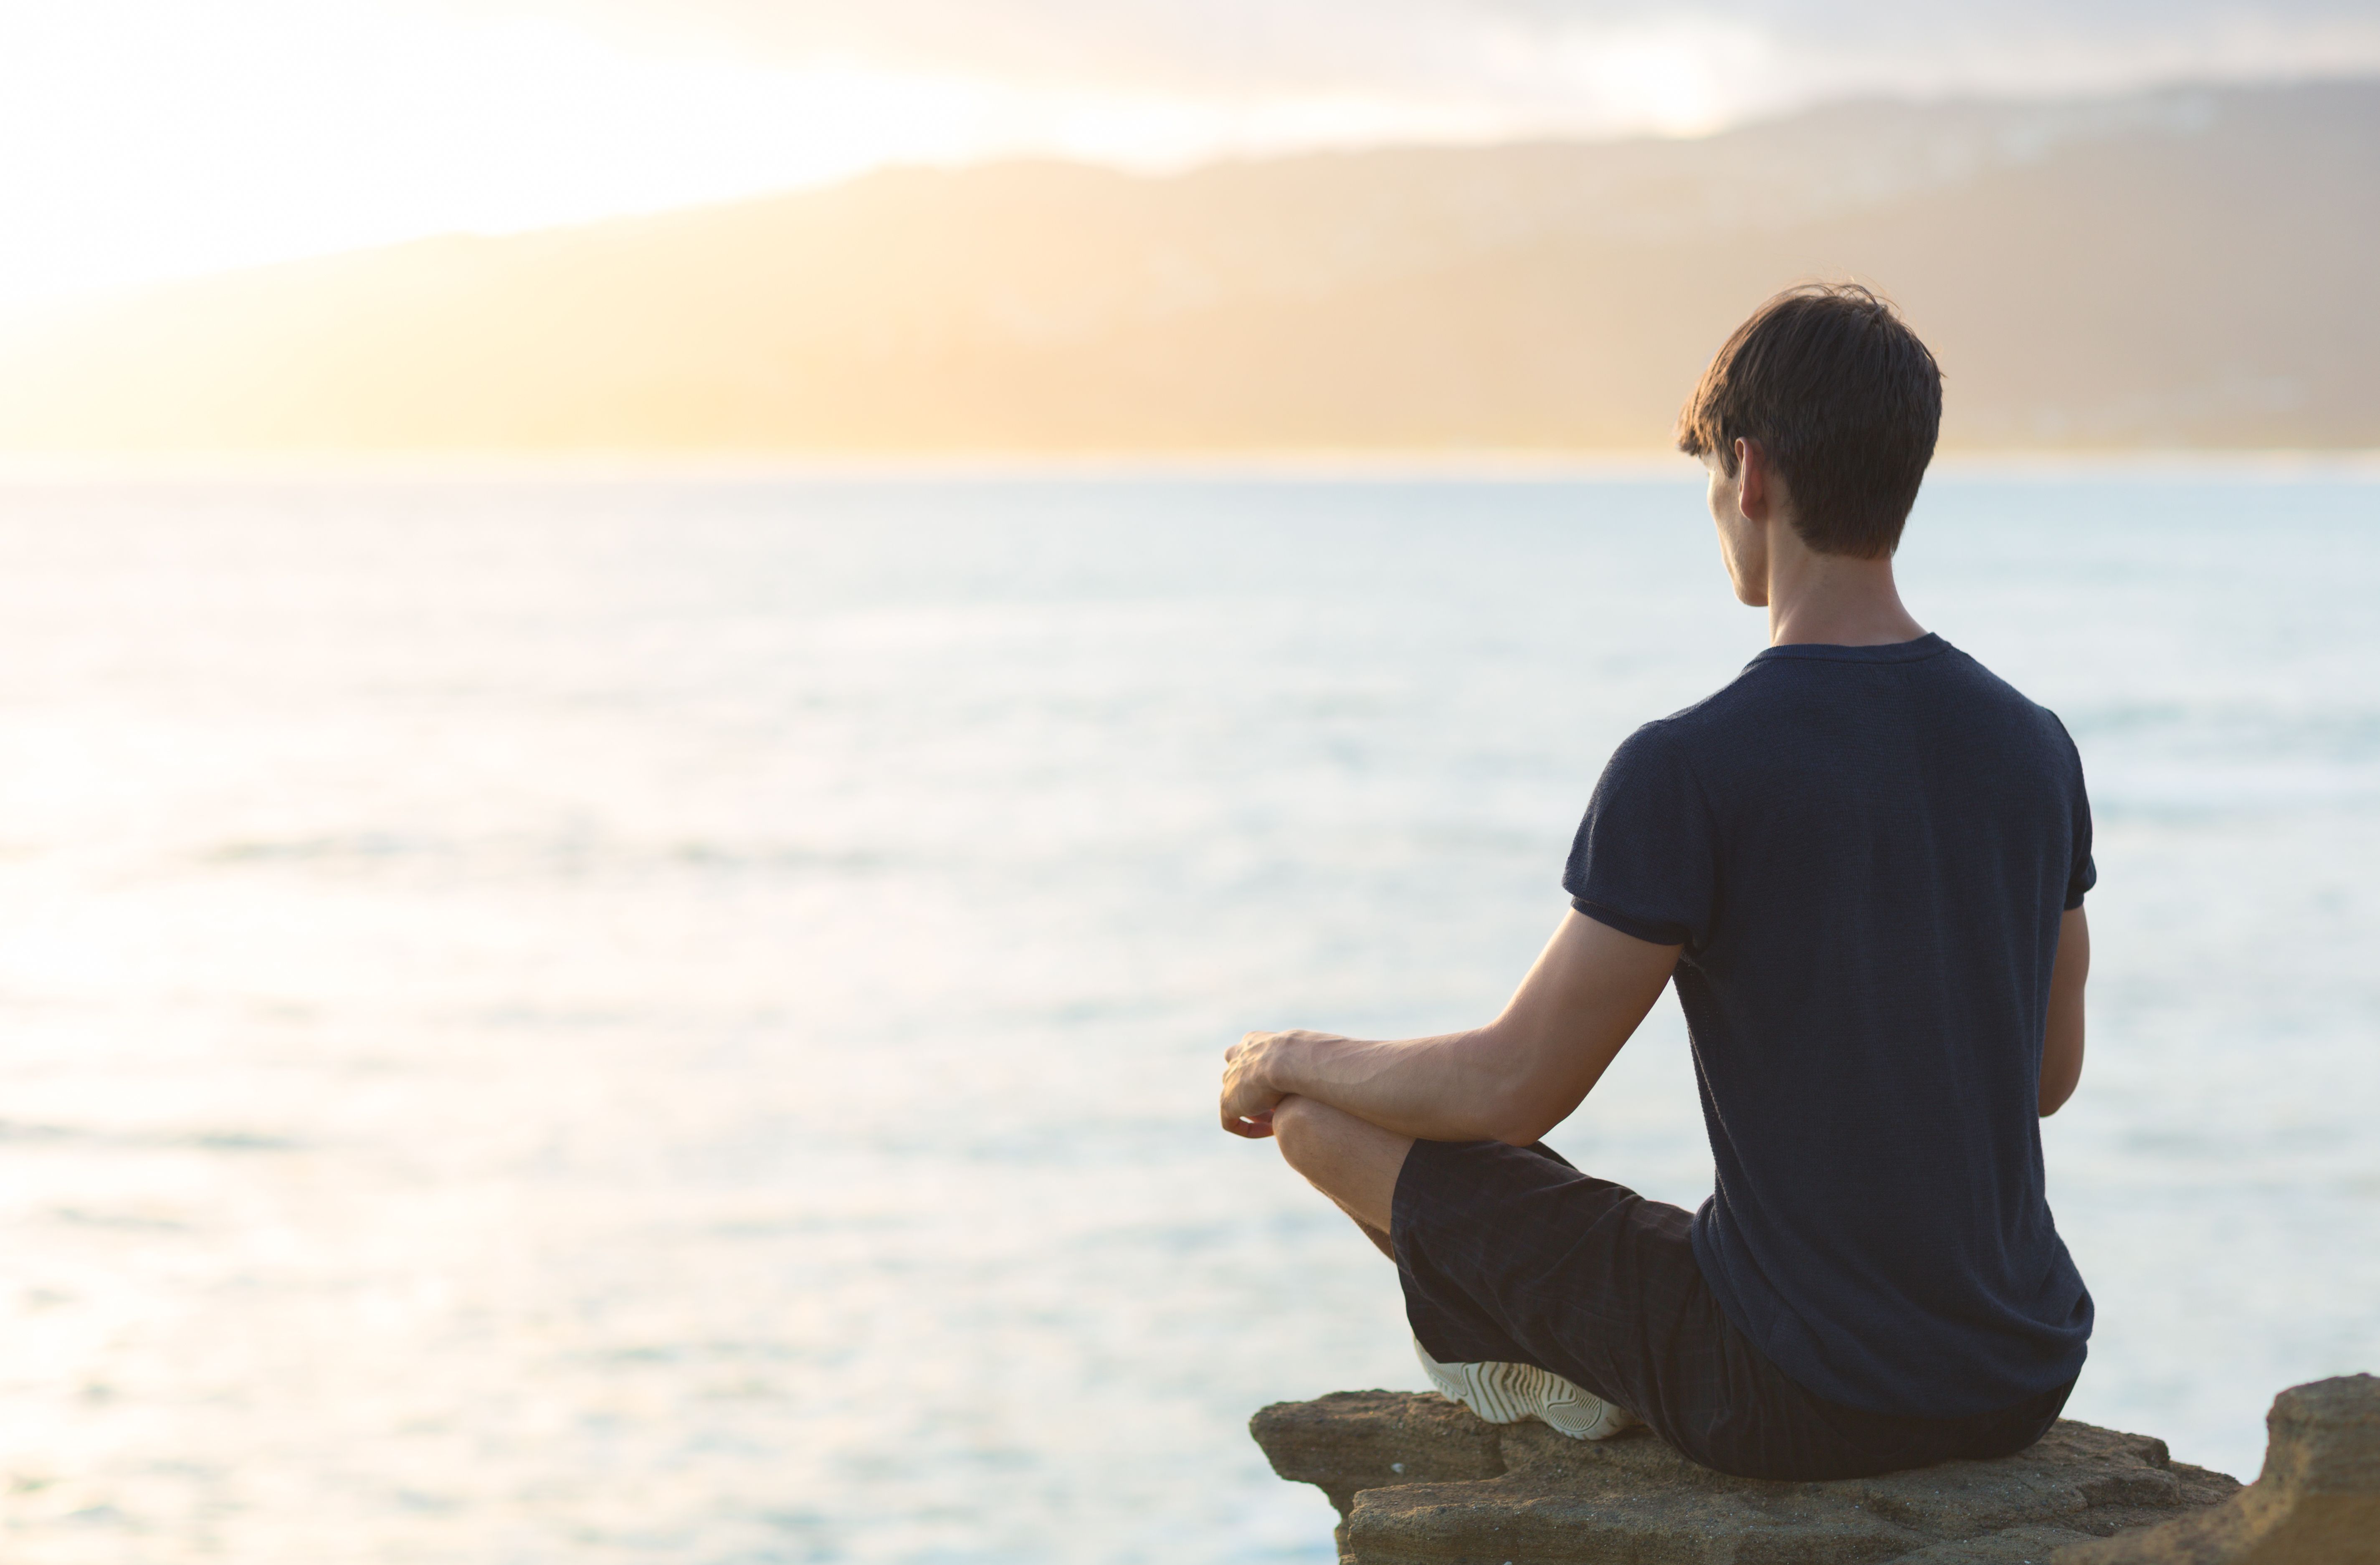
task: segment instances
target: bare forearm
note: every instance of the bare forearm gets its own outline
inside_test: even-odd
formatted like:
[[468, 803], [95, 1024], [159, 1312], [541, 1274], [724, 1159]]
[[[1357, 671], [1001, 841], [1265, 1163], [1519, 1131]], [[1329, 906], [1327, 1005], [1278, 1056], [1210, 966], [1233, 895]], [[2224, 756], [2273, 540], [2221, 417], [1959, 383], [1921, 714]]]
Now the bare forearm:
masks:
[[1540, 1137], [1576, 1108], [1659, 994], [1678, 956], [1678, 948], [1642, 941], [1570, 912], [1502, 1013], [1488, 1026], [1436, 1037], [1383, 1043], [1309, 1032], [1251, 1033], [1227, 1051], [1220, 1115], [1223, 1128], [1243, 1137], [1269, 1135], [1271, 1109], [1286, 1096], [1310, 1098], [1404, 1136], [1442, 1141], [1498, 1139], [1523, 1146]]
[[1402, 1135], [1438, 1141], [1510, 1139], [1520, 1134], [1512, 1051], [1491, 1026], [1429, 1037], [1394, 1041], [1362, 1040], [1312, 1033], [1281, 1034], [1269, 1041], [1257, 1071], [1266, 1085], [1283, 1095], [1310, 1098]]

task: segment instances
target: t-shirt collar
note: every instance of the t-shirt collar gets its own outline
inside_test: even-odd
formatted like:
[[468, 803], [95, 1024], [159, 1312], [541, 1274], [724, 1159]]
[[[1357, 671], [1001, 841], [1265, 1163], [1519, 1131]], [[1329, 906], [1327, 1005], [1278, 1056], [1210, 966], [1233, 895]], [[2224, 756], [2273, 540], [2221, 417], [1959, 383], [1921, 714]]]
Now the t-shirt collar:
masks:
[[1852, 646], [1815, 643], [1803, 643], [1771, 646], [1754, 658], [1753, 663], [1787, 658], [1872, 663], [1893, 663], [1921, 661], [1951, 649], [1949, 644], [1937, 634], [1931, 633], [1912, 640], [1881, 645]]

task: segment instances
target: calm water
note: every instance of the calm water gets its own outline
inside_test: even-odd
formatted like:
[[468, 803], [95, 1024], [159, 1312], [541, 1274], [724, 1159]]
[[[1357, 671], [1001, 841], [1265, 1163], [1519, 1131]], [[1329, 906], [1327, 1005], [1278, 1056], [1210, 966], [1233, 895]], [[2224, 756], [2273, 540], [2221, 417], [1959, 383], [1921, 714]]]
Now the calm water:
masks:
[[[1490, 1014], [1563, 910], [1558, 868], [1591, 781], [1624, 732], [1718, 685], [1760, 647], [1760, 618], [1729, 603], [1693, 483], [1147, 480], [52, 484], [0, 490], [0, 1548], [13, 1563], [1327, 1561], [1327, 1507], [1270, 1477], [1242, 1426], [1261, 1402], [1357, 1386], [1417, 1387], [1388, 1268], [1269, 1152], [1211, 1127], [1216, 1055], [1250, 1025], [1420, 1033]], [[2101, 1311], [2076, 1415], [2167, 1436], [2182, 1457], [2252, 1473], [2269, 1397], [2289, 1382], [2380, 1365], [2380, 481], [2133, 474], [1937, 479], [1902, 557], [1918, 615], [2059, 711], [2082, 744], [2100, 817], [2093, 1037], [2082, 1093], [2046, 1130], [2055, 1203]], [[1691, 1204], [1709, 1174], [1675, 1006], [1668, 1001], [1556, 1144], [1594, 1169]]]

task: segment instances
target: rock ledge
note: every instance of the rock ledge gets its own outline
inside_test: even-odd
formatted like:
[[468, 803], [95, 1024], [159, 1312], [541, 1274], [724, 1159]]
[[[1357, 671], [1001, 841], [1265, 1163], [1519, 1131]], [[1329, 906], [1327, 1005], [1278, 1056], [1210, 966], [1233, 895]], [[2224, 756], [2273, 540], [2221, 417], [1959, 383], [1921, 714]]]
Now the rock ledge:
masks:
[[1498, 1427], [1439, 1395], [1355, 1391], [1263, 1409], [1250, 1426], [1281, 1477], [1320, 1486], [1343, 1519], [1337, 1534], [1345, 1565], [2380, 1565], [2380, 1377], [2357, 1374], [2287, 1389], [2268, 1413], [2268, 1454], [2256, 1485], [2170, 1461], [2164, 1441], [2062, 1420], [2031, 1450], [1996, 1461], [1955, 1462], [1871, 1479], [1824, 1484], [1734, 1479], [1696, 1466], [1644, 1433], [1596, 1444], [1573, 1442], [1536, 1423]]
[[[1341, 1512], [1340, 1558], [1349, 1565], [1852, 1565], [1892, 1560], [1908, 1565], [2047, 1565], [2052, 1552], [2216, 1507], [2241, 1490], [2237, 1479], [2170, 1461], [2163, 1441], [2063, 1420], [2032, 1450], [1994, 1462], [1961, 1462], [1874, 1479], [1823, 1484], [1736, 1479], [1694, 1465], [1658, 1439], [1641, 1434], [1596, 1444], [1574, 1442], [1536, 1423], [1498, 1427], [1438, 1395], [1367, 1391], [1266, 1407], [1250, 1428], [1281, 1476], [1320, 1486]], [[2125, 1553], [2106, 1561], [2163, 1559]]]

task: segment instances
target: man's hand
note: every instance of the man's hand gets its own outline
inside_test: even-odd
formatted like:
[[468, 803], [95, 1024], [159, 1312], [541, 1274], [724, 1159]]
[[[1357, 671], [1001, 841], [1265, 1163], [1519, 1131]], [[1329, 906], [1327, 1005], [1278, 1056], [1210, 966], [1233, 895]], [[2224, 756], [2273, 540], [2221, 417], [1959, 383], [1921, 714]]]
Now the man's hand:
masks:
[[1220, 1099], [1220, 1122], [1226, 1131], [1244, 1137], [1261, 1138], [1272, 1134], [1272, 1109], [1288, 1094], [1274, 1085], [1267, 1071], [1279, 1052], [1304, 1040], [1327, 1040], [1332, 1036], [1294, 1030], [1282, 1033], [1250, 1032], [1226, 1051]]

